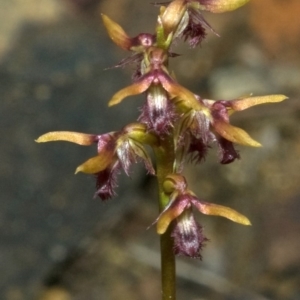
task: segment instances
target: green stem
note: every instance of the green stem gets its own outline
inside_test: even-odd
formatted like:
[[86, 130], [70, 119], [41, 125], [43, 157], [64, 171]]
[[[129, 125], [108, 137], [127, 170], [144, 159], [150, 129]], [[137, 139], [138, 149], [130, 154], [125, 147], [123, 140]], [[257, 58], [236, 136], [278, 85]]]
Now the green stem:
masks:
[[[176, 300], [176, 271], [175, 256], [173, 250], [173, 239], [171, 238], [171, 234], [172, 226], [169, 227], [165, 234], [161, 235], [160, 239], [161, 253], [161, 269], [162, 291], [162, 300]], [[174, 151], [173, 140], [173, 136], [167, 138], [161, 142], [161, 146], [155, 150], [156, 159], [157, 167], [157, 176], [159, 191], [159, 206], [160, 212], [168, 204], [169, 198], [164, 194], [163, 189], [163, 184], [165, 177], [169, 174], [173, 173], [173, 165], [175, 157]]]
[[173, 251], [173, 241], [170, 235], [171, 233], [170, 227], [166, 233], [162, 235], [160, 239], [161, 251], [161, 271], [162, 293], [162, 300], [170, 300], [168, 299], [176, 300], [176, 270], [175, 257]]

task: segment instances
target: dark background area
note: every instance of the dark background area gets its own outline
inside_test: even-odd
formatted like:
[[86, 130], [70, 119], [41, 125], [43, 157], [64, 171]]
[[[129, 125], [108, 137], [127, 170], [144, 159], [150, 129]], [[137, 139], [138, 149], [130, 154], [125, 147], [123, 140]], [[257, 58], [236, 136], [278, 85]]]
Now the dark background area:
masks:
[[[154, 228], [147, 229], [157, 216], [155, 180], [147, 177], [141, 166], [135, 167], [131, 179], [121, 175], [119, 182], [118, 197], [106, 203], [94, 198], [94, 178], [86, 175], [73, 175], [76, 167], [95, 153], [95, 149], [64, 143], [37, 144], [33, 141], [43, 133], [56, 130], [66, 130], [100, 134], [118, 129], [136, 118], [142, 98], [132, 98], [113, 108], [107, 108], [107, 102], [116, 91], [130, 83], [131, 69], [103, 70], [117, 63], [128, 54], [114, 46], [106, 35], [98, 11], [104, 12], [123, 26], [131, 36], [154, 29], [157, 10], [148, 1], [118, 0], [68, 0], [29, 0], [23, 1], [1, 0], [0, 5], [0, 124], [1, 140], [0, 189], [1, 193], [0, 216], [0, 299], [11, 300], [30, 299], [47, 300], [160, 299], [159, 244]], [[238, 148], [243, 159], [227, 166], [220, 166], [217, 161], [217, 150], [213, 149], [204, 164], [187, 168], [186, 173], [191, 187], [201, 199], [229, 206], [248, 216], [254, 226], [244, 227], [220, 218], [197, 216], [209, 240], [203, 252], [203, 262], [178, 258], [178, 299], [198, 300], [203, 299], [300, 299], [300, 220], [300, 189], [299, 185], [300, 151], [299, 118], [300, 73], [299, 43], [300, 39], [299, 0], [252, 0], [248, 5], [236, 11], [220, 15], [206, 14], [207, 20], [221, 37], [209, 33], [206, 41], [196, 50], [188, 49], [186, 45], [178, 45], [176, 51], [184, 55], [171, 61], [171, 66], [180, 82], [196, 93], [211, 99], [231, 99], [250, 94], [259, 95], [281, 93], [290, 97], [283, 103], [252, 108], [233, 117], [233, 124], [245, 129], [265, 146], [260, 149]]]

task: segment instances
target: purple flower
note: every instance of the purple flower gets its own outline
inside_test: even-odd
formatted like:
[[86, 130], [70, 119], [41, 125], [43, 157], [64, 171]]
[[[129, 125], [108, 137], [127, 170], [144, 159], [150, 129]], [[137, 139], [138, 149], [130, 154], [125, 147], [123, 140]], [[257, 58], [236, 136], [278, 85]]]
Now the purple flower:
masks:
[[132, 123], [123, 128], [121, 131], [108, 133], [100, 135], [95, 135], [72, 132], [51, 132], [42, 136], [37, 140], [38, 142], [61, 141], [67, 141], [82, 145], [89, 145], [97, 143], [97, 155], [87, 160], [76, 169], [75, 173], [81, 172], [89, 174], [94, 174], [96, 177], [96, 184], [97, 190], [95, 194], [103, 200], [110, 198], [115, 195], [115, 189], [117, 185], [116, 177], [122, 168], [127, 175], [129, 175], [130, 166], [140, 160], [144, 162], [145, 167], [150, 174], [155, 174], [150, 157], [144, 148], [144, 144], [155, 145], [159, 142], [154, 134], [148, 132], [145, 124], [137, 123]]
[[178, 254], [201, 258], [200, 251], [206, 239], [203, 235], [201, 226], [197, 224], [194, 218], [192, 210], [195, 208], [200, 212], [207, 215], [221, 216], [244, 225], [251, 225], [250, 221], [243, 215], [228, 207], [202, 201], [196, 197], [196, 196], [192, 191], [188, 189], [185, 178], [179, 174], [171, 174], [166, 177], [163, 186], [166, 195], [169, 195], [169, 202], [160, 214], [154, 223], [156, 223], [158, 234], [164, 234], [173, 220], [175, 222], [172, 236], [174, 239], [174, 251]]

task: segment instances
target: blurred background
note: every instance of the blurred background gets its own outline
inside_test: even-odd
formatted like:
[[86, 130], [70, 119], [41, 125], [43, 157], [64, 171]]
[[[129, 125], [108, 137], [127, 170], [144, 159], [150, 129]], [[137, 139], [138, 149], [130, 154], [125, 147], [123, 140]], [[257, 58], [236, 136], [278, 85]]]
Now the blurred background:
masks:
[[[146, 176], [141, 166], [136, 166], [131, 178], [120, 176], [117, 198], [105, 203], [93, 198], [94, 178], [84, 175], [73, 176], [75, 168], [94, 153], [95, 149], [64, 143], [37, 144], [33, 141], [43, 133], [56, 130], [67, 130], [91, 133], [101, 133], [117, 130], [138, 116], [138, 108], [142, 102], [136, 97], [108, 110], [107, 103], [114, 92], [130, 83], [131, 68], [103, 70], [116, 64], [128, 54], [114, 46], [106, 35], [98, 13], [105, 13], [122, 25], [130, 35], [152, 31], [156, 23], [157, 8], [145, 0], [0, 0], [0, 129], [1, 135], [0, 194], [0, 300], [45, 300], [160, 299], [159, 243], [154, 228], [147, 229], [157, 216], [155, 180]], [[186, 173], [191, 187], [201, 199], [229, 206], [248, 216], [254, 226], [244, 227], [219, 218], [196, 215], [209, 240], [203, 252], [203, 261], [178, 258], [178, 299], [201, 300], [300, 299], [300, 136], [299, 131], [300, 109], [300, 37], [299, 0], [251, 0], [249, 4], [236, 11], [220, 15], [205, 14], [206, 19], [221, 37], [208, 32], [208, 36], [202, 46], [193, 51], [181, 43], [175, 51], [184, 55], [171, 61], [171, 67], [182, 84], [201, 96], [213, 99], [231, 99], [247, 95], [286, 94], [290, 99], [280, 104], [259, 106], [233, 116], [232, 123], [243, 128], [265, 146], [259, 149], [238, 148], [242, 159], [230, 165], [218, 165], [217, 150], [213, 149], [203, 165], [187, 166]]]

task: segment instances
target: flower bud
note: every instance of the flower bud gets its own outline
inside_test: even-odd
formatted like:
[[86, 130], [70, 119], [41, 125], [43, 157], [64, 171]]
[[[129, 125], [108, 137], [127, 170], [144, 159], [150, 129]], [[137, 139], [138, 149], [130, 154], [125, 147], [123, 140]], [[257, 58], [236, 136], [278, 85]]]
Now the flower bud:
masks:
[[154, 146], [158, 146], [159, 141], [156, 135], [148, 131], [146, 124], [140, 123], [133, 123], [128, 125], [124, 128], [124, 130], [128, 138], [132, 139], [140, 143]]
[[187, 186], [186, 178], [179, 174], [169, 174], [164, 181], [163, 186], [164, 191], [166, 194], [170, 194], [174, 192], [176, 190], [182, 193], [186, 190]]
[[184, 0], [174, 0], [176, 1], [172, 1], [164, 11], [161, 17], [161, 21], [163, 28], [165, 36], [166, 38], [171, 32], [175, 32], [178, 26], [182, 20], [184, 14], [186, 10], [186, 1]]

